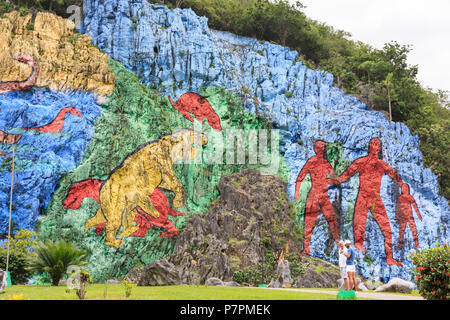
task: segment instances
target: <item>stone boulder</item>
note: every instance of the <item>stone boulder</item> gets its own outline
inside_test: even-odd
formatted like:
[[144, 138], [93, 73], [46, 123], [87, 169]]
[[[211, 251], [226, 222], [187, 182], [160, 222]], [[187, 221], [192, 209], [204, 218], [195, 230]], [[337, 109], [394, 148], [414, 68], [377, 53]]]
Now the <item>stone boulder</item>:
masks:
[[294, 284], [294, 287], [301, 288], [334, 288], [339, 277], [339, 274], [326, 270], [319, 271], [313, 268], [307, 268], [304, 274], [299, 276]]
[[374, 290], [378, 288], [378, 287], [382, 285], [382, 283], [377, 281], [367, 281], [364, 283], [366, 287], [370, 290]]
[[286, 288], [290, 288], [292, 284], [293, 280], [292, 282], [291, 274], [289, 266], [289, 261], [285, 260], [283, 261], [282, 261], [278, 264], [276, 273], [278, 277], [278, 281], [281, 285], [281, 287]]
[[[369, 290], [365, 285], [363, 281], [360, 278], [356, 278], [357, 282], [357, 287], [358, 291], [369, 291]], [[337, 280], [337, 285], [339, 290], [346, 290], [344, 283], [344, 280], [341, 278]]]
[[238, 283], [235, 281], [230, 281], [226, 282], [223, 282], [223, 285], [229, 287], [240, 287], [239, 283]]
[[139, 269], [132, 269], [129, 274], [125, 278], [125, 280], [132, 281], [140, 286], [152, 286], [175, 285], [179, 285], [184, 283], [182, 276], [181, 270], [177, 268], [170, 262], [165, 258], [164, 258]]
[[414, 287], [414, 283], [398, 278], [392, 278], [388, 283], [383, 285], [376, 288], [375, 292], [394, 292], [411, 294]]
[[272, 279], [268, 285], [269, 288], [281, 288], [281, 285], [279, 281], [277, 280]]
[[224, 286], [224, 282], [218, 278], [212, 277], [213, 278], [209, 278], [205, 281], [205, 285], [210, 286]]
[[[289, 242], [291, 252], [301, 252], [301, 245], [294, 233], [294, 225], [286, 191], [286, 183], [274, 176], [262, 175], [259, 171], [248, 169], [231, 175], [222, 177], [218, 186], [220, 197], [211, 207], [209, 213], [192, 215], [177, 238], [174, 253], [163, 261], [153, 263], [141, 270], [138, 283], [160, 283], [164, 281], [172, 281], [168, 284], [181, 282], [185, 284], [202, 284], [210, 278], [217, 278], [226, 283], [234, 281], [234, 272], [246, 268], [258, 268], [262, 260], [262, 254], [261, 240], [265, 239], [266, 243], [265, 252], [271, 252], [275, 255], [280, 254], [282, 248], [280, 241]], [[276, 272], [282, 285], [288, 286], [293, 282], [290, 273], [288, 260], [279, 265]], [[282, 225], [285, 231], [275, 238], [272, 233]], [[129, 273], [130, 278], [136, 278], [135, 270]], [[150, 277], [150, 272], [155, 272], [157, 280]], [[162, 275], [166, 271], [170, 273], [167, 277]], [[144, 281], [143, 278], [151, 278], [151, 281]]]
[[106, 282], [106, 284], [120, 284], [121, 282], [115, 279], [108, 279]]
[[365, 286], [366, 285], [362, 282], [359, 282], [357, 286], [359, 292], [360, 291], [364, 291], [362, 292], [369, 291], [369, 289]]

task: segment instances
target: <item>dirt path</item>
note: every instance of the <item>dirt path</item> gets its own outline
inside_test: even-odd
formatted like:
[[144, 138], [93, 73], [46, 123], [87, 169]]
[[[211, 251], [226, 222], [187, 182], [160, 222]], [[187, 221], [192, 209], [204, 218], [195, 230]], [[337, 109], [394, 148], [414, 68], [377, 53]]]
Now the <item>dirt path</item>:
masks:
[[[416, 296], [409, 296], [397, 294], [385, 293], [362, 292], [356, 292], [357, 299], [359, 297], [364, 298], [368, 298], [384, 300], [425, 300], [424, 298]], [[336, 296], [339, 291], [321, 290], [302, 289], [294, 288], [262, 288], [260, 289], [277, 290], [295, 291], [302, 292], [315, 293], [319, 293], [330, 294]]]

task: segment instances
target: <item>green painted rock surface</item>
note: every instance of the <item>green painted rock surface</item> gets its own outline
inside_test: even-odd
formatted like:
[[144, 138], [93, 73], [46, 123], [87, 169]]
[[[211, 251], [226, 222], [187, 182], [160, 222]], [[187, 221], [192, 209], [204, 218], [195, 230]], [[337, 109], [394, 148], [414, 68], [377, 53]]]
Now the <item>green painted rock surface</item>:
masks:
[[[127, 237], [123, 246], [118, 249], [104, 245], [104, 233], [97, 235], [93, 228], [84, 233], [85, 222], [97, 212], [98, 204], [94, 199], [86, 198], [78, 210], [64, 209], [63, 202], [67, 195], [70, 186], [77, 182], [89, 179], [103, 180], [131, 153], [139, 146], [181, 128], [190, 128], [194, 125], [182, 116], [170, 103], [167, 97], [160, 96], [156, 91], [152, 91], [138, 81], [137, 77], [117, 62], [110, 60], [109, 65], [115, 74], [116, 82], [115, 90], [102, 107], [102, 115], [95, 124], [95, 134], [82, 162], [75, 170], [62, 177], [45, 214], [41, 215], [39, 222], [39, 237], [43, 239], [74, 241], [78, 247], [86, 249], [89, 253], [89, 271], [96, 281], [124, 275], [135, 265], [146, 265], [171, 254], [174, 250], [175, 238], [160, 238], [159, 234], [162, 230], [153, 226], [144, 238]], [[176, 210], [186, 213], [185, 216], [168, 217], [177, 229], [182, 229], [190, 215], [206, 213], [212, 201], [219, 197], [219, 192], [216, 187], [222, 176], [228, 175], [248, 167], [258, 168], [258, 165], [190, 164], [174, 164], [174, 171], [178, 180], [184, 187], [186, 198], [184, 206]], [[208, 99], [221, 119], [222, 129], [239, 128], [245, 130], [251, 129], [270, 128], [267, 121], [243, 110], [238, 96], [224, 89], [209, 87], [201, 90], [200, 94]], [[276, 154], [281, 164], [277, 174], [286, 179], [286, 170], [280, 155]], [[203, 146], [204, 155], [212, 152], [213, 142]], [[200, 130], [207, 132], [211, 128], [205, 123]], [[169, 203], [173, 200], [173, 193], [166, 192]]]

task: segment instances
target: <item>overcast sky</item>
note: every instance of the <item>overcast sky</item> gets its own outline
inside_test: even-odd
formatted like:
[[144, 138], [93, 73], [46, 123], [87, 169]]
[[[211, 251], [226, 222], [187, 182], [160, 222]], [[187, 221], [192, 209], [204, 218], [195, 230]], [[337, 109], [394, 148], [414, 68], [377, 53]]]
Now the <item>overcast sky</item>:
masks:
[[[450, 0], [431, 0], [425, 1], [411, 0], [301, 0], [299, 1], [308, 8], [302, 10], [310, 18], [334, 27], [352, 33], [352, 40], [358, 40], [371, 45], [376, 48], [381, 49], [384, 43], [394, 40], [403, 45], [412, 45], [412, 50], [409, 54], [408, 63], [412, 65], [418, 65], [419, 69], [418, 79], [424, 87], [430, 87], [434, 89], [450, 90]], [[290, 0], [293, 4], [296, 0]]]

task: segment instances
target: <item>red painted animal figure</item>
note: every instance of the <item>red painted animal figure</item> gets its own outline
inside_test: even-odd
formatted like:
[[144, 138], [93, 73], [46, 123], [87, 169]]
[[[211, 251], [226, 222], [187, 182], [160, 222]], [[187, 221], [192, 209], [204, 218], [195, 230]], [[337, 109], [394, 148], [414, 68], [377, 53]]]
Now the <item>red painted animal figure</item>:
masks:
[[29, 64], [32, 68], [32, 72], [26, 80], [22, 81], [16, 81], [0, 82], [0, 94], [13, 91], [17, 91], [26, 90], [32, 88], [36, 82], [40, 69], [37, 61], [32, 55], [28, 54], [23, 55], [15, 58], [14, 59], [22, 63]]
[[[158, 218], [153, 217], [145, 212], [140, 207], [136, 207], [137, 213], [134, 220], [139, 225], [139, 229], [130, 236], [136, 237], [145, 237], [149, 229], [155, 226], [168, 229], [164, 232], [160, 232], [160, 237], [169, 237], [178, 235], [179, 231], [175, 227], [168, 218], [169, 215], [176, 216], [181, 216], [185, 214], [169, 207], [165, 193], [160, 190], [157, 187], [149, 197], [153, 205], [159, 214]], [[67, 196], [63, 203], [63, 207], [66, 209], [78, 209], [81, 205], [84, 198], [91, 198], [98, 202], [99, 200], [99, 192], [103, 181], [99, 180], [85, 180], [71, 186]], [[96, 225], [95, 231], [97, 235], [101, 234], [105, 228], [106, 222]]]
[[77, 183], [71, 186], [67, 196], [63, 203], [63, 207], [66, 209], [72, 209], [76, 210], [80, 207], [84, 198], [89, 198], [93, 199], [98, 202], [99, 200], [99, 190], [103, 181], [101, 180], [86, 180]]
[[399, 223], [399, 234], [397, 250], [403, 249], [403, 241], [405, 229], [408, 223], [413, 236], [414, 240], [415, 248], [420, 248], [418, 240], [418, 235], [415, 223], [411, 206], [411, 204], [416, 212], [419, 219], [422, 220], [420, 213], [414, 198], [410, 195], [409, 190], [409, 184], [403, 184], [401, 190], [402, 188], [402, 193], [397, 199], [396, 214], [395, 221]]
[[155, 208], [159, 213], [159, 217], [155, 218], [144, 212], [140, 207], [136, 208], [139, 214], [137, 214], [134, 221], [138, 223], [140, 227], [136, 232], [130, 236], [145, 237], [148, 229], [154, 226], [163, 228], [167, 228], [167, 231], [160, 233], [160, 237], [167, 237], [176, 236], [180, 233], [168, 218], [169, 215], [174, 216], [183, 216], [183, 213], [171, 208], [168, 204], [168, 202], [164, 192], [157, 188], [156, 188], [150, 196], [151, 201]]
[[22, 135], [14, 134], [9, 134], [1, 130], [0, 131], [0, 143], [7, 144], [14, 144], [18, 142], [22, 137]]
[[210, 104], [207, 99], [193, 92], [189, 92], [184, 94], [180, 97], [176, 103], [175, 103], [169, 95], [169, 99], [174, 108], [178, 110], [185, 118], [192, 122], [196, 119], [203, 124], [205, 118], [209, 125], [214, 129], [220, 131], [222, 130], [219, 116], [215, 112]]
[[50, 133], [60, 133], [62, 130], [64, 126], [64, 122], [66, 114], [69, 113], [77, 116], [82, 117], [82, 115], [76, 108], [70, 107], [68, 107], [61, 110], [55, 119], [55, 120], [48, 124], [44, 126], [33, 128], [23, 128], [21, 129], [27, 130], [31, 130]]

